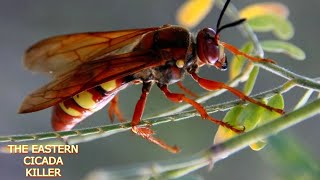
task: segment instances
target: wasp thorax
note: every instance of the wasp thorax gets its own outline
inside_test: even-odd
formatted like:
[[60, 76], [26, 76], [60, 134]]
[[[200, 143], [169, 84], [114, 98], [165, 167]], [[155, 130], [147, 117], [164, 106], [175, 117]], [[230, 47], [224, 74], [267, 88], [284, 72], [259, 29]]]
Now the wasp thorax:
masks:
[[224, 49], [220, 44], [219, 46], [219, 41], [218, 36], [214, 30], [210, 28], [205, 28], [200, 31], [199, 32], [197, 36], [197, 53], [199, 58], [203, 63], [215, 66], [218, 69], [222, 70], [226, 70], [227, 68], [227, 62], [225, 56]]

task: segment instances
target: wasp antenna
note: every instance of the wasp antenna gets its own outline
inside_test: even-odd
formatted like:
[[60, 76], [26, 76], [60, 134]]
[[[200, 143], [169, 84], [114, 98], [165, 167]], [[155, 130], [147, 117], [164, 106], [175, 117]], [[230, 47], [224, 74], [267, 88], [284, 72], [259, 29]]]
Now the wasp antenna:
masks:
[[243, 19], [240, 19], [234, 22], [224, 25], [218, 29], [217, 30], [216, 34], [218, 34], [224, 29], [231, 27], [236, 26], [244, 22], [245, 21], [247, 20], [245, 18], [241, 18]]
[[237, 21], [224, 25], [221, 28], [220, 26], [222, 19], [223, 16], [231, 0], [227, 0], [223, 7], [223, 8], [219, 16], [218, 21], [216, 27], [216, 34], [215, 38], [218, 39], [218, 36], [221, 31], [226, 28], [232, 27], [238, 25], [242, 23], [246, 20], [245, 18], [237, 20]]
[[223, 8], [219, 16], [219, 18], [216, 26], [216, 30], [218, 30], [220, 26], [222, 18], [224, 14], [226, 9], [228, 6], [230, 2], [230, 0], [227, 0], [226, 3], [225, 3]]

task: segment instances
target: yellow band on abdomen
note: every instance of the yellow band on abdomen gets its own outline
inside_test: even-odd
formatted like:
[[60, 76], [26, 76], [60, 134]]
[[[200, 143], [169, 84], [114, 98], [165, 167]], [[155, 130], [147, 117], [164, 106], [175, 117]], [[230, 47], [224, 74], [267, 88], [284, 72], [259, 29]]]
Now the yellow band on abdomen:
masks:
[[88, 109], [93, 109], [95, 107], [96, 103], [93, 99], [93, 95], [89, 92], [88, 91], [84, 91], [75, 96], [73, 98], [77, 104], [83, 108]]
[[117, 85], [116, 80], [113, 80], [106, 82], [100, 85], [104, 90], [108, 92], [109, 91], [111, 91], [115, 89], [116, 87], [117, 89]]
[[76, 116], [81, 116], [82, 114], [78, 111], [74, 109], [69, 107], [70, 108], [66, 108], [63, 102], [61, 103], [59, 103], [59, 105], [63, 111], [71, 116], [78, 117]]

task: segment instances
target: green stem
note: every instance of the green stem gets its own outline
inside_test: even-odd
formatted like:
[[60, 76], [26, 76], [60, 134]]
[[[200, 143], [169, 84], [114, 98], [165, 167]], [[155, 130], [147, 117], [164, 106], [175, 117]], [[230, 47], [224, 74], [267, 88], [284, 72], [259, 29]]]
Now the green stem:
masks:
[[274, 64], [266, 63], [255, 63], [259, 66], [273, 73], [283, 77], [290, 80], [293, 80], [301, 87], [309, 89], [312, 89], [319, 92], [320, 90], [320, 84], [317, 82], [309, 78], [299, 75], [288, 70], [284, 68]]

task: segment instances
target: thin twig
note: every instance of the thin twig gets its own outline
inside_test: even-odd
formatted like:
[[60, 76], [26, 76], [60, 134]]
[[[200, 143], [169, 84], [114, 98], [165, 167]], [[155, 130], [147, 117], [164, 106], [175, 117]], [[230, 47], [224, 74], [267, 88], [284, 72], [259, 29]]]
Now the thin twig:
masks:
[[284, 68], [274, 64], [266, 63], [257, 63], [257, 65], [273, 73], [283, 77], [289, 80], [292, 80], [296, 82], [298, 86], [309, 89], [312, 89], [316, 91], [320, 92], [320, 84], [317, 82], [309, 78], [299, 75], [288, 70]]

